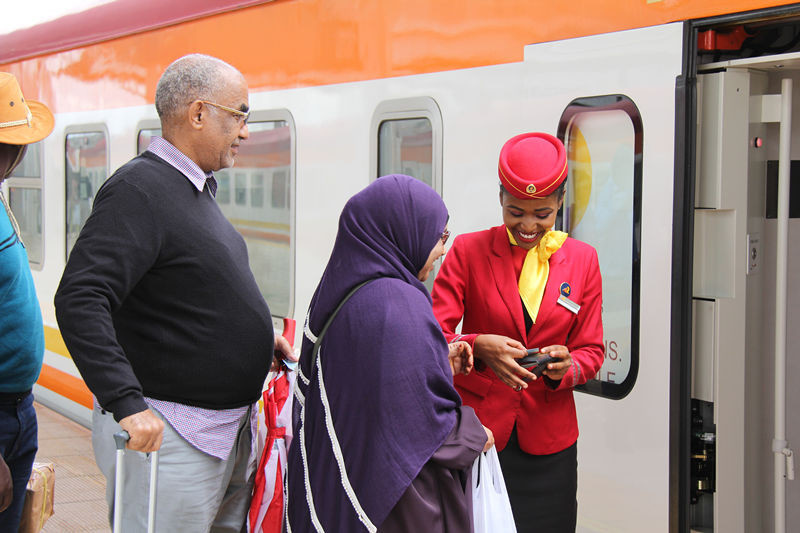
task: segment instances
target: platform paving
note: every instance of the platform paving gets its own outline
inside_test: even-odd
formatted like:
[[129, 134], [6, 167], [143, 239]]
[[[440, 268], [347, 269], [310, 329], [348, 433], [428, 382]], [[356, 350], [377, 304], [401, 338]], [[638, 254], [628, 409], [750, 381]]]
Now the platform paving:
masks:
[[42, 531], [46, 533], [70, 533], [75, 532], [98, 533], [107, 533], [111, 531], [107, 517], [107, 505], [105, 499], [105, 479], [96, 466], [92, 450], [90, 430], [80, 425], [39, 403], [35, 403], [39, 427], [39, 449], [36, 462], [51, 462], [55, 464], [54, 514], [46, 523]]

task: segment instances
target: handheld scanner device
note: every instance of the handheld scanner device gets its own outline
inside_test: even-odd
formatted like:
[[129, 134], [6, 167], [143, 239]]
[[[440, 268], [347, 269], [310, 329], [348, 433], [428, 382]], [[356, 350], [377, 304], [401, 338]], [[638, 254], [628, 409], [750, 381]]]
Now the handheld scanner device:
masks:
[[541, 377], [542, 373], [546, 369], [548, 364], [557, 361], [557, 359], [546, 354], [540, 353], [540, 348], [532, 348], [527, 350], [527, 355], [521, 359], [517, 360], [518, 364], [538, 377]]

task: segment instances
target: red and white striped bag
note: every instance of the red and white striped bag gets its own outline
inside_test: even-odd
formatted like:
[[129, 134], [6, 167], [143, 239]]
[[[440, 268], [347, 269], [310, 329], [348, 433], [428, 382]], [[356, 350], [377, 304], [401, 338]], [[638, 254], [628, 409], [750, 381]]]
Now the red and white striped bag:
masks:
[[[280, 365], [280, 371], [268, 373], [267, 384], [259, 401], [257, 451], [259, 457], [252, 500], [248, 516], [248, 533], [281, 533], [286, 506], [285, 481], [287, 473], [287, 453], [292, 437], [292, 409], [296, 372], [289, 369], [296, 366], [290, 363], [286, 365]], [[292, 344], [294, 336], [294, 320], [284, 319], [284, 335]]]

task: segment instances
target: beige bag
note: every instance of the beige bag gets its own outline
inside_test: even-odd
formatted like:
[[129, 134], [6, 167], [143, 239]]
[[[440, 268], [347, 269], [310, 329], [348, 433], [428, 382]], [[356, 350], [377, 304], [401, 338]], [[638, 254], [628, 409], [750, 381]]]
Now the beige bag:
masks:
[[19, 533], [40, 533], [47, 519], [54, 514], [53, 508], [55, 475], [53, 463], [34, 463], [31, 475], [27, 485], [25, 501], [19, 529]]

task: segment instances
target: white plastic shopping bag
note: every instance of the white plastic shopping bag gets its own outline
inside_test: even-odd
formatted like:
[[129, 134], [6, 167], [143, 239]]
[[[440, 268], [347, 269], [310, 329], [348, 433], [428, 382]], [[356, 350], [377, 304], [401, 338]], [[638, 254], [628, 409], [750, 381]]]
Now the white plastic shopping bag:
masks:
[[488, 452], [480, 453], [473, 466], [472, 474], [474, 533], [517, 533], [510, 504], [496, 449], [492, 447]]

